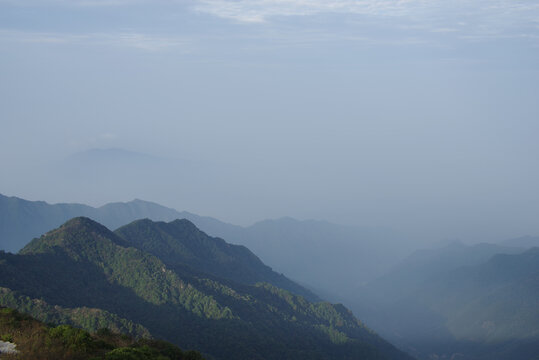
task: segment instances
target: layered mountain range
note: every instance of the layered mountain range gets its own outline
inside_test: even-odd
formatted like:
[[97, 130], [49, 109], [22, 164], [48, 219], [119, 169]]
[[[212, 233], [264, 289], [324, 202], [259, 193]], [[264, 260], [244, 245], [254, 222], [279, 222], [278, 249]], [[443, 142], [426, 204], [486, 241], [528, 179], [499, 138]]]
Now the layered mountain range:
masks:
[[291, 281], [272, 272], [245, 248], [228, 244], [222, 240], [207, 236], [186, 220], [178, 220], [168, 223], [145, 220], [136, 221], [113, 232], [89, 218], [77, 217], [29, 242], [18, 254], [0, 253], [0, 305], [13, 307], [49, 322], [60, 321], [94, 331], [102, 327], [117, 329], [139, 336], [155, 336], [169, 341], [183, 348], [201, 350], [207, 358], [226, 359], [410, 359], [408, 355], [398, 350], [363, 325], [343, 305], [333, 305], [327, 302], [310, 302], [306, 298], [275, 286], [272, 282], [290, 285]]
[[[456, 242], [415, 251], [405, 258], [406, 253], [414, 245], [401, 246], [396, 235], [386, 230], [353, 228], [320, 221], [300, 221], [289, 218], [263, 221], [248, 227], [242, 227], [139, 200], [123, 203], [113, 203], [97, 208], [76, 204], [50, 204], [0, 196], [0, 248], [13, 251], [25, 247], [19, 255], [3, 254], [3, 269], [14, 276], [33, 268], [36, 274], [16, 282], [1, 286], [0, 295], [5, 305], [17, 307], [51, 322], [72, 324], [94, 330], [102, 326], [140, 336], [162, 334], [148, 323], [115, 308], [112, 304], [60, 301], [55, 296], [63, 292], [55, 290], [45, 297], [46, 287], [32, 293], [31, 288], [47, 283], [42, 276], [59, 265], [48, 265], [52, 255], [36, 255], [36, 245], [44, 238], [39, 238], [28, 244], [31, 239], [75, 216], [88, 216], [115, 230], [113, 238], [116, 246], [135, 249], [160, 261], [166, 270], [179, 276], [201, 292], [188, 304], [197, 303], [197, 314], [205, 314], [201, 309], [211, 309], [211, 305], [200, 305], [208, 296], [219, 304], [215, 313], [228, 308], [241, 324], [246, 318], [261, 324], [260, 318], [266, 318], [264, 306], [252, 308], [237, 300], [241, 298], [284, 311], [271, 302], [287, 300], [292, 311], [280, 326], [290, 327], [290, 319], [299, 319], [295, 311], [306, 312], [303, 306], [320, 300], [310, 289], [315, 289], [323, 298], [345, 303], [360, 319], [401, 349], [420, 359], [457, 359], [466, 360], [501, 359], [534, 359], [539, 350], [538, 256], [532, 247], [539, 245], [539, 238], [530, 236], [506, 240], [498, 244], [466, 245]], [[330, 325], [316, 317], [309, 324], [328, 333], [333, 341], [340, 338]], [[92, 274], [104, 288], [94, 293], [101, 294], [114, 282], [107, 271]], [[308, 285], [309, 289], [274, 271], [264, 263]], [[191, 348], [198, 348], [199, 342], [189, 341]], [[253, 328], [251, 335], [266, 337]], [[122, 297], [131, 294], [120, 286]], [[240, 294], [232, 301], [227, 295]], [[61, 255], [58, 264], [67, 259]], [[65, 268], [72, 268], [68, 261]], [[63, 271], [58, 269], [59, 279]]]
[[539, 248], [524, 249], [491, 244], [481, 244], [470, 246], [459, 243], [453, 243], [441, 248], [418, 251], [407, 258], [386, 275], [352, 292], [356, 300], [349, 302], [354, 312], [372, 326], [386, 338], [420, 359], [471, 359], [475, 360], [500, 359], [536, 359], [539, 352]]
[[201, 216], [184, 211], [178, 211], [151, 202], [136, 200], [124, 203], [112, 203], [96, 208], [80, 204], [49, 204], [42, 201], [32, 201], [0, 195], [0, 249], [15, 252], [22, 248], [30, 240], [74, 217], [85, 216], [94, 219], [112, 230], [136, 220], [146, 218], [156, 221], [171, 221], [177, 219], [188, 219], [207, 234], [222, 238], [228, 242], [246, 246], [275, 270], [313, 289], [328, 299], [342, 301], [344, 293], [349, 289], [369, 281], [381, 275], [405, 256], [413, 251], [413, 244], [406, 241], [402, 236], [387, 229], [345, 226], [322, 221], [308, 220], [304, 221], [288, 218], [261, 221], [248, 227], [243, 227], [226, 223], [210, 217]]

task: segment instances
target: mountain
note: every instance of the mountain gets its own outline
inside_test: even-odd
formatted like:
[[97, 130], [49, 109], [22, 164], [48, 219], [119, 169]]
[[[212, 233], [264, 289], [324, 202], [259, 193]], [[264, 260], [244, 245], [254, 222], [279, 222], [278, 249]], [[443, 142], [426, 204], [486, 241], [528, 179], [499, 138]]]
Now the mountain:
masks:
[[92, 212], [92, 208], [88, 206], [80, 204], [63, 204], [51, 205], [42, 201], [29, 201], [15, 197], [8, 197], [0, 194], [0, 249], [7, 251], [16, 252], [26, 245], [31, 239], [40, 235], [46, 231], [60, 225], [72, 217], [71, 214], [88, 215]]
[[485, 263], [476, 266], [460, 268], [429, 280], [423, 285], [424, 298], [430, 303], [440, 305], [439, 309], [448, 319], [448, 328], [457, 338], [466, 339], [478, 339], [491, 342], [507, 340], [530, 339], [535, 339], [539, 350], [539, 248], [533, 248], [519, 254], [496, 254]]
[[[0, 305], [9, 300], [20, 298], [31, 299], [30, 303], [22, 301], [19, 306], [35, 306], [41, 302], [67, 309], [91, 308], [115, 315], [115, 319], [124, 319], [147, 329], [153, 336], [167, 340], [183, 348], [199, 349], [212, 359], [411, 359], [368, 329], [343, 306], [325, 302], [311, 303], [304, 298], [266, 283], [259, 283], [253, 286], [238, 283], [208, 274], [212, 267], [211, 262], [197, 266], [197, 261], [182, 263], [179, 259], [188, 259], [187, 255], [200, 256], [210, 255], [217, 259], [227, 252], [211, 248], [216, 244], [226, 245], [219, 240], [197, 237], [197, 230], [187, 222], [158, 223], [136, 222], [134, 226], [114, 233], [102, 225], [87, 218], [79, 217], [33, 240], [17, 254], [0, 253], [0, 286], [7, 289], [10, 296], [0, 296]], [[202, 245], [180, 246], [174, 237], [180, 230], [190, 233], [185, 242], [202, 240]], [[159, 237], [148, 237], [147, 243], [134, 235], [139, 229], [162, 230]], [[166, 243], [172, 247], [174, 255], [166, 256], [159, 248]], [[81, 323], [93, 324], [91, 311]], [[165, 257], [163, 259], [141, 248], [146, 248]], [[218, 266], [226, 267], [226, 262], [215, 261]]]
[[[130, 198], [134, 193], [147, 198], [168, 198], [174, 196], [190, 204], [203, 201], [203, 197], [200, 193], [203, 189], [200, 185], [204, 179], [214, 178], [214, 169], [201, 161], [194, 162], [187, 159], [166, 155], [162, 156], [119, 148], [93, 148], [74, 153], [61, 160], [51, 162], [40, 176], [49, 181], [62, 184], [61, 189], [52, 186], [50, 191], [67, 198], [77, 198], [81, 192], [95, 203], [106, 203], [112, 198]], [[170, 189], [175, 189], [171, 195]]]
[[442, 248], [419, 251], [409, 257], [392, 271], [358, 290], [358, 295], [352, 309], [385, 337], [420, 359], [430, 359], [436, 356], [449, 359], [457, 355], [459, 359], [534, 359], [539, 350], [539, 253], [537, 247], [524, 252], [520, 249], [490, 244], [466, 245], [454, 243]]
[[220, 235], [226, 240], [245, 245], [275, 270], [286, 274], [293, 279], [312, 288], [323, 289], [330, 299], [342, 301], [343, 296], [350, 288], [354, 288], [380, 275], [412, 251], [413, 241], [407, 242], [398, 234], [386, 229], [353, 227], [315, 220], [306, 220], [302, 221], [287, 217], [279, 219], [262, 221], [246, 228], [240, 233], [231, 234], [228, 238], [226, 234]]
[[[119, 230], [119, 234], [129, 233], [133, 235], [132, 240], [139, 244], [144, 239], [137, 235], [146, 231], [162, 243], [158, 246], [174, 246], [170, 241], [176, 241], [178, 246], [186, 246], [180, 243], [185, 235], [193, 236], [198, 241], [203, 241], [212, 246], [213, 260], [220, 256], [223, 260], [234, 261], [234, 265], [228, 264], [226, 271], [223, 267], [203, 268], [204, 271], [240, 282], [248, 284], [264, 281], [306, 297], [311, 300], [320, 300], [312, 292], [285, 277], [274, 272], [245, 247], [229, 245], [224, 246], [224, 241], [212, 238], [184, 222], [176, 222], [177, 226], [164, 224], [153, 224], [149, 219], [156, 219], [169, 221], [187, 217], [192, 218], [202, 224], [221, 224], [226, 228], [226, 224], [214, 219], [198, 216], [185, 212], [180, 212], [157, 204], [136, 199], [127, 203], [110, 203], [98, 208], [77, 204], [62, 204], [50, 205], [44, 202], [32, 202], [13, 197], [7, 197], [0, 195], [0, 223], [0, 238], [5, 250], [16, 249], [47, 230], [58, 226], [72, 217], [83, 215], [92, 218], [108, 227], [115, 228], [128, 224], [137, 219], [146, 219], [146, 221], [131, 224]], [[199, 256], [195, 259], [200, 263], [208, 263], [203, 256]], [[184, 256], [180, 260], [185, 263], [189, 262]], [[181, 256], [177, 250], [174, 255]], [[182, 229], [182, 225], [187, 227], [190, 229]], [[151, 223], [154, 228], [147, 228]], [[134, 230], [139, 227], [140, 233]], [[235, 269], [232, 274], [231, 269]]]
[[91, 332], [95, 332], [102, 328], [106, 328], [116, 333], [122, 333], [129, 334], [138, 338], [151, 338], [150, 332], [143, 326], [127, 319], [122, 318], [117, 315], [101, 309], [83, 306], [81, 307], [71, 308], [58, 305], [52, 305], [42, 299], [33, 299], [8, 288], [0, 287], [0, 297], [2, 306], [16, 308], [30, 315], [39, 320], [47, 323], [64, 324], [85, 329]]
[[30, 201], [15, 197], [10, 197], [0, 194], [0, 250], [14, 252], [18, 251], [32, 239], [51, 229], [59, 226], [74, 217], [83, 216], [92, 218], [110, 228], [115, 229], [138, 219], [148, 219], [166, 221], [185, 218], [211, 228], [239, 228], [241, 227], [224, 223], [212, 218], [200, 216], [186, 212], [181, 212], [150, 202], [137, 199], [129, 202], [121, 202], [109, 203], [97, 208], [81, 204], [49, 204], [43, 201]]
[[90, 217], [110, 228], [115, 229], [138, 219], [147, 218], [156, 221], [171, 221], [177, 219], [188, 219], [209, 235], [219, 237], [231, 243], [243, 245], [249, 248], [264, 262], [276, 270], [313, 289], [320, 289], [329, 299], [342, 300], [342, 294], [380, 275], [410, 252], [413, 245], [404, 241], [399, 235], [388, 230], [352, 227], [311, 220], [301, 221], [290, 218], [262, 221], [248, 227], [243, 227], [225, 223], [213, 218], [201, 216], [187, 212], [181, 212], [151, 202], [136, 200], [125, 203], [110, 203], [98, 208], [77, 204], [48, 204], [44, 202], [36, 202], [0, 195], [0, 248], [12, 252], [18, 251], [33, 238], [52, 228], [59, 226], [70, 218], [81, 216]]
[[80, 204], [56, 204], [52, 205], [42, 201], [29, 201], [15, 197], [8, 197], [0, 194], [0, 228], [1, 250], [16, 252], [26, 245], [32, 238], [37, 237], [48, 230], [59, 226], [71, 218], [79, 216], [86, 216], [97, 220], [112, 228], [116, 228], [137, 219], [148, 218], [159, 220], [172, 220], [182, 216], [177, 211], [149, 202], [135, 200], [128, 203], [112, 203], [96, 208]]
[[192, 223], [185, 219], [167, 223], [163, 222], [154, 222], [148, 219], [133, 222], [116, 230], [116, 234], [128, 242], [132, 246], [159, 257], [169, 266], [173, 267], [186, 265], [211, 275], [235, 281], [240, 283], [253, 285], [259, 282], [267, 282], [302, 296], [312, 301], [320, 301], [318, 297], [308, 290], [291, 281], [283, 275], [275, 273], [271, 268], [265, 265], [245, 246], [228, 244], [223, 239], [211, 237], [201, 231]]
[[[148, 218], [170, 220], [187, 217], [193, 218], [197, 221], [204, 224], [218, 224], [227, 225], [214, 219], [198, 216], [185, 212], [180, 213], [175, 210], [161, 206], [157, 204], [136, 199], [127, 203], [110, 203], [98, 208], [77, 204], [62, 204], [50, 205], [44, 202], [32, 202], [13, 197], [7, 197], [0, 195], [0, 210], [3, 215], [0, 230], [2, 239], [16, 239], [25, 238], [25, 241], [16, 241], [20, 244], [28, 242], [28, 240], [49, 229], [57, 226], [72, 214], [78, 215], [83, 214], [101, 221], [113, 228], [132, 222], [133, 220], [146, 217], [147, 221], [132, 224], [121, 229], [118, 234], [128, 232], [134, 235], [136, 227], [148, 226], [151, 222]], [[227, 269], [235, 269], [232, 273], [222, 267], [213, 269], [205, 268], [209, 273], [218, 274], [222, 277], [249, 284], [264, 281], [306, 297], [311, 300], [319, 300], [317, 296], [305, 288], [274, 272], [266, 266], [253, 254], [246, 247], [228, 245], [224, 246], [224, 240], [212, 239], [200, 231], [192, 231], [193, 226], [190, 226], [190, 233], [199, 240], [212, 244], [216, 256], [228, 257], [235, 261], [234, 267], [228, 265]], [[141, 229], [141, 231], [153, 231], [152, 236], [160, 235], [159, 241], [163, 242], [168, 241], [170, 246], [170, 240], [181, 241], [186, 232], [181, 229], [181, 224], [188, 225], [179, 221], [176, 226], [163, 224], [155, 225], [155, 229]], [[205, 261], [201, 255], [196, 259], [199, 263]], [[8, 240], [5, 246], [6, 251], [10, 249]], [[141, 241], [140, 237], [133, 236], [133, 240]], [[182, 257], [181, 261], [186, 262], [186, 258]], [[166, 229], [156, 229], [159, 226]], [[166, 233], [167, 229], [173, 233]]]
[[[513, 254], [524, 251], [520, 248], [503, 246], [494, 244], [483, 243], [474, 245], [468, 245], [458, 242], [452, 242], [445, 246], [438, 248], [418, 250], [404, 259], [387, 274], [371, 282], [366, 286], [360, 289], [369, 291], [367, 293], [413, 293], [417, 287], [427, 280], [435, 276], [440, 275], [464, 266], [470, 266], [479, 264], [485, 262], [495, 255], [500, 253]], [[354, 289], [351, 293], [357, 293], [359, 289]]]
[[136, 340], [124, 334], [114, 333], [106, 329], [101, 329], [92, 333], [63, 324], [56, 326], [48, 325], [26, 314], [20, 313], [13, 308], [0, 307], [0, 355], [5, 352], [2, 358], [57, 360], [96, 360], [100, 359], [111, 360], [131, 359], [150, 360], [202, 360], [200, 353], [193, 351], [184, 352], [175, 345], [162, 341], [145, 338]]
[[508, 239], [501, 242], [500, 245], [506, 246], [519, 247], [524, 248], [539, 247], [539, 237], [537, 236], [523, 236], [516, 238], [512, 239]]

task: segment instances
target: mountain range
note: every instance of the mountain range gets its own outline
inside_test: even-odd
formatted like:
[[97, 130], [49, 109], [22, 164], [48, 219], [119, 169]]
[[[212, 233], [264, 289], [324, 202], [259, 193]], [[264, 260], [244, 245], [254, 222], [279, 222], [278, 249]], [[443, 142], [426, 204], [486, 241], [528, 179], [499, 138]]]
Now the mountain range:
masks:
[[[363, 325], [343, 305], [333, 305], [327, 302], [313, 302], [263, 281], [250, 286], [245, 283], [253, 280], [241, 278], [242, 266], [255, 267], [259, 262], [245, 248], [232, 246], [221, 240], [208, 237], [185, 219], [166, 223], [144, 220], [136, 221], [113, 232], [89, 218], [77, 217], [29, 242], [18, 254], [0, 252], [0, 305], [14, 307], [46, 321], [62, 318], [72, 324], [94, 331], [96, 327], [119, 327], [142, 337], [145, 332], [173, 343], [183, 348], [200, 350], [211, 359], [411, 359], [408, 355], [398, 350]], [[245, 263], [238, 258], [247, 258]]]
[[[307, 301], [320, 301], [311, 289], [323, 298], [344, 303], [367, 324], [398, 347], [420, 359], [535, 359], [532, 354], [539, 353], [537, 331], [539, 324], [537, 296], [538, 278], [534, 265], [539, 260], [529, 248], [538, 244], [538, 238], [530, 236], [506, 240], [497, 244], [466, 245], [454, 242], [412, 252], [413, 243], [402, 247], [398, 235], [387, 230], [354, 228], [315, 220], [301, 221], [290, 218], [262, 221], [248, 227], [227, 224], [216, 219], [178, 211], [138, 199], [127, 203], [111, 203], [98, 208], [77, 204], [50, 204], [0, 196], [0, 244], [4, 249], [14, 251], [26, 245], [21, 255], [27, 250], [30, 239], [61, 224], [72, 216], [88, 216], [116, 230], [113, 235], [120, 246], [135, 248], [162, 261], [166, 268], [188, 279], [205, 279], [225, 288], [255, 299], [266, 286], [285, 289]], [[39, 294], [40, 302], [33, 295], [5, 286], [0, 292], [5, 305], [19, 308], [57, 323], [66, 323], [93, 329], [100, 324], [116, 330], [143, 336], [156, 331], [145, 323], [117, 311], [113, 307], [94, 304], [49, 301]], [[228, 305], [230, 300], [214, 290], [210, 295]], [[9, 254], [3, 254], [8, 259], [25, 259]], [[284, 272], [300, 284], [279, 273]], [[256, 295], [251, 294], [253, 285], [257, 290]], [[88, 320], [88, 313], [92, 313], [92, 324]], [[531, 266], [519, 268], [523, 263]], [[192, 342], [194, 348], [200, 344]]]
[[184, 211], [179, 211], [146, 201], [136, 200], [124, 203], [112, 203], [96, 208], [80, 204], [50, 204], [40, 201], [29, 201], [19, 198], [0, 195], [0, 249], [7, 251], [16, 252], [24, 246], [33, 238], [52, 228], [57, 227], [72, 217], [85, 216], [93, 219], [114, 230], [137, 219], [147, 218], [156, 221], [171, 221], [177, 219], [188, 219], [203, 231], [210, 235], [222, 238], [228, 242], [246, 246], [264, 262], [277, 271], [322, 294], [328, 299], [342, 301], [342, 294], [381, 275], [405, 256], [412, 252], [413, 244], [405, 241], [402, 236], [387, 229], [363, 228], [333, 224], [323, 221], [310, 220], [302, 221], [290, 218], [262, 221], [248, 227], [243, 227], [226, 223], [210, 217], [201, 216]]
[[350, 302], [352, 309], [378, 332], [401, 348], [420, 359], [464, 359], [468, 360], [499, 359], [536, 359], [539, 352], [539, 248], [525, 249], [492, 244], [479, 244], [470, 246], [459, 243], [452, 243], [444, 247], [418, 251], [408, 257], [387, 274], [354, 291], [355, 301]]

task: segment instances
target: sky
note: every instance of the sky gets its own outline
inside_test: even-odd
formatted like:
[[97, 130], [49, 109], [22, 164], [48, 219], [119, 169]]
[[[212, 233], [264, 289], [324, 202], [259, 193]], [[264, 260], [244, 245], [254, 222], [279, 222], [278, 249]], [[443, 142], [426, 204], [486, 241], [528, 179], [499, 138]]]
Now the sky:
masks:
[[435, 241], [452, 238], [470, 242], [539, 234], [539, 2], [526, 0], [161, 0], [0, 0], [0, 194], [51, 202], [79, 202], [95, 205], [138, 198], [243, 225], [262, 219], [286, 216], [321, 219], [344, 224], [390, 228]]

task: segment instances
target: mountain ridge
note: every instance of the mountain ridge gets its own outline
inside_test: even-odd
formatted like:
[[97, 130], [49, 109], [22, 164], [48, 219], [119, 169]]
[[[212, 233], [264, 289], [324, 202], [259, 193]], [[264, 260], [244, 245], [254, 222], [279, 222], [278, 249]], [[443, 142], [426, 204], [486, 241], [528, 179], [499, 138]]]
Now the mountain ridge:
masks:
[[312, 301], [321, 300], [315, 294], [290, 280], [283, 275], [275, 273], [270, 267], [265, 264], [245, 246], [230, 244], [221, 238], [211, 237], [196, 227], [193, 223], [186, 219], [177, 219], [167, 223], [162, 221], [154, 222], [148, 219], [135, 221], [116, 230], [115, 233], [130, 245], [138, 248], [159, 257], [172, 266], [178, 265], [195, 267], [209, 274], [242, 283], [253, 285], [259, 282], [268, 282], [303, 296]]
[[172, 268], [154, 255], [126, 245], [117, 235], [90, 219], [77, 218], [33, 241], [18, 254], [0, 253], [0, 286], [33, 299], [42, 299], [50, 304], [73, 308], [85, 306], [104, 310], [142, 325], [154, 335], [186, 348], [196, 348], [218, 359], [310, 359], [314, 358], [341, 359], [371, 358], [410, 359], [407, 355], [399, 351], [369, 330], [343, 306], [325, 302], [311, 303], [302, 297], [268, 284], [238, 285], [231, 282], [221, 282], [216, 278], [209, 278], [195, 269], [191, 272], [183, 272], [178, 268]]
[[419, 251], [409, 257], [387, 274], [358, 290], [356, 300], [352, 305], [353, 310], [383, 336], [420, 359], [429, 359], [435, 355], [441, 358], [449, 358], [458, 353], [462, 360], [513, 359], [535, 359], [532, 355], [539, 353], [539, 292], [539, 248], [521, 249], [492, 244], [481, 244], [470, 246], [459, 244], [450, 244], [444, 248]]
[[[115, 229], [137, 219], [148, 218], [157, 221], [169, 221], [179, 218], [186, 218], [209, 235], [222, 238], [231, 243], [247, 246], [252, 251], [265, 263], [274, 269], [306, 287], [325, 290], [324, 293], [334, 301], [342, 301], [342, 294], [349, 288], [365, 282], [379, 274], [402, 257], [409, 251], [398, 236], [381, 229], [364, 229], [338, 225], [322, 221], [301, 221], [290, 218], [260, 221], [248, 227], [244, 227], [225, 223], [214, 218], [201, 216], [187, 212], [181, 212], [154, 203], [138, 200], [125, 203], [110, 203], [97, 208], [79, 204], [74, 208], [69, 204], [50, 205], [46, 203], [40, 203], [39, 209], [35, 209], [32, 202], [13, 197], [0, 196], [0, 239], [5, 239], [0, 244], [6, 251], [14, 251], [20, 249], [30, 240], [76, 216], [86, 216], [92, 218], [110, 228]], [[9, 202], [13, 203], [12, 207], [6, 206]], [[346, 250], [338, 251], [346, 246]]]

